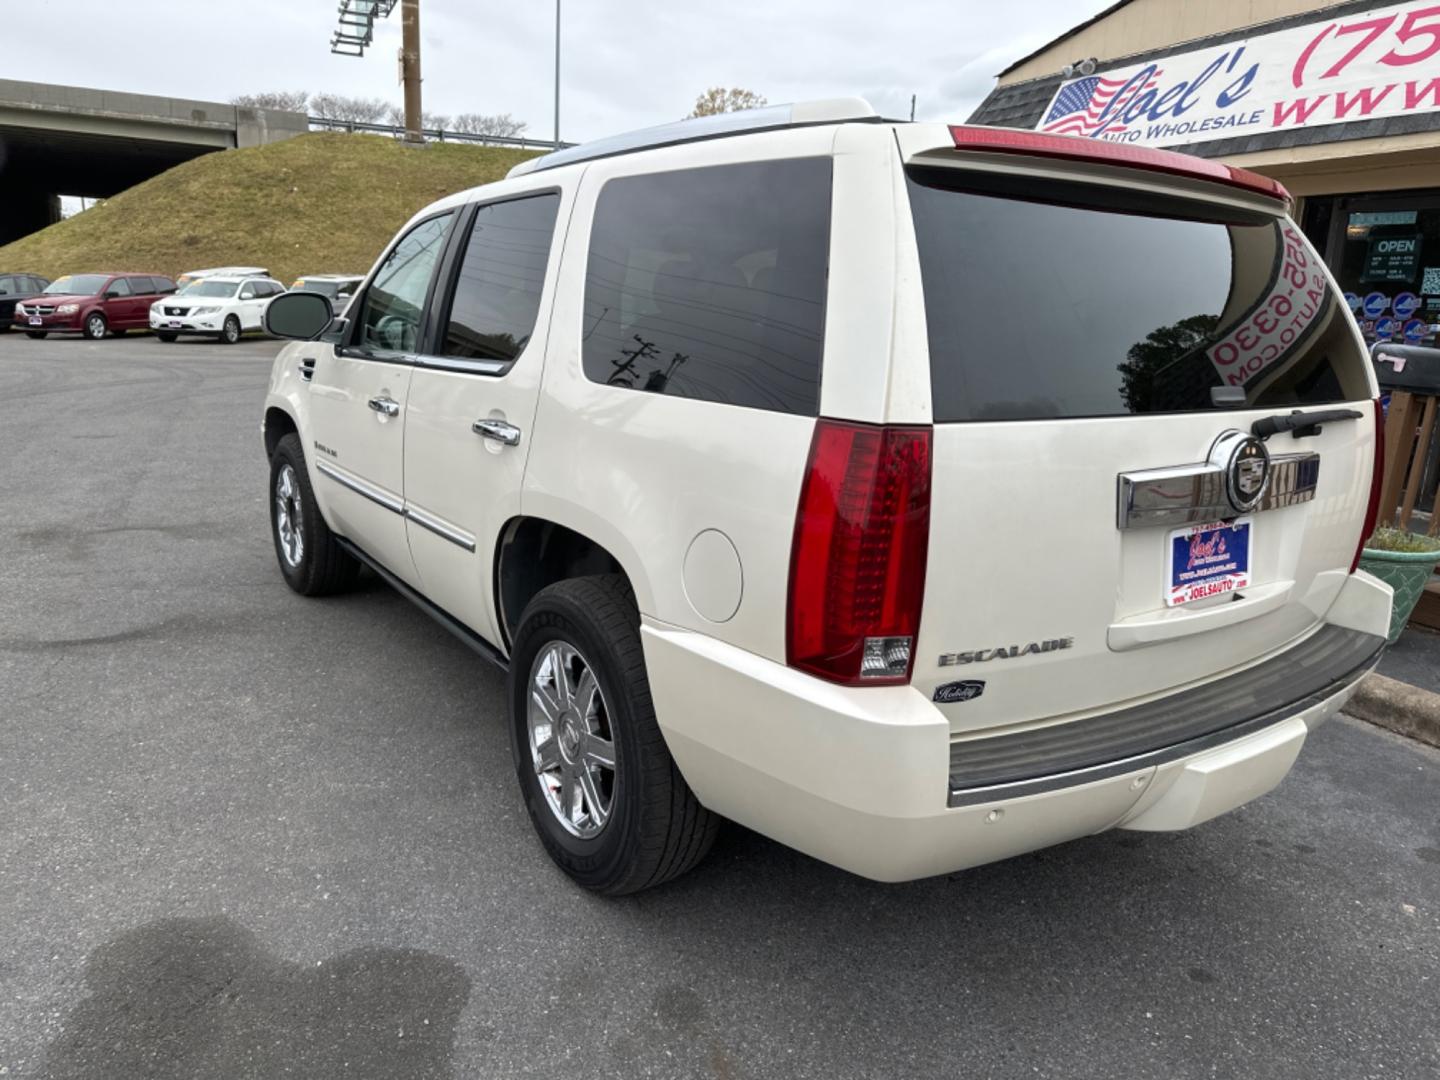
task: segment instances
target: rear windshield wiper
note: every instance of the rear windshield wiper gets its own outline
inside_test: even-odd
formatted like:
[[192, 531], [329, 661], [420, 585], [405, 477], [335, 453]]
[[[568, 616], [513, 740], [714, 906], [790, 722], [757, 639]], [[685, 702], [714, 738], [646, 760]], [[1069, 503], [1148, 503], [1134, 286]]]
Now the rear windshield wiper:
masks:
[[1260, 419], [1252, 423], [1252, 434], [1262, 440], [1284, 431], [1291, 431], [1295, 439], [1316, 435], [1324, 424], [1335, 422], [1361, 419], [1365, 414], [1355, 409], [1331, 409], [1312, 412], [1293, 411], [1288, 414], [1280, 414]]

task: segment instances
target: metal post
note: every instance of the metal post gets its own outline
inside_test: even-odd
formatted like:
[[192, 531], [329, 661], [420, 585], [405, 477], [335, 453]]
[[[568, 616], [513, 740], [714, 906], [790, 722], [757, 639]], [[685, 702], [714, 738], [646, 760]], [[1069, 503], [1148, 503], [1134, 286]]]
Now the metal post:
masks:
[[404, 90], [405, 124], [405, 141], [411, 143], [423, 143], [422, 124], [420, 22], [419, 0], [402, 0], [402, 79]]
[[556, 0], [555, 33], [554, 110], [554, 147], [558, 150], [560, 146], [560, 77], [561, 47], [561, 0]]

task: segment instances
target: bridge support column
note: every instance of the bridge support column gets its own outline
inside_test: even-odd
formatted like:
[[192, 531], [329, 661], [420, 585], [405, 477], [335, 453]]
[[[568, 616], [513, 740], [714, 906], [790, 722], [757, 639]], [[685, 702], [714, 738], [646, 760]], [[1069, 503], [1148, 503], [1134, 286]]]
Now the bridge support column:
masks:
[[0, 176], [0, 246], [43, 228], [60, 220], [60, 196], [36, 188], [16, 179]]

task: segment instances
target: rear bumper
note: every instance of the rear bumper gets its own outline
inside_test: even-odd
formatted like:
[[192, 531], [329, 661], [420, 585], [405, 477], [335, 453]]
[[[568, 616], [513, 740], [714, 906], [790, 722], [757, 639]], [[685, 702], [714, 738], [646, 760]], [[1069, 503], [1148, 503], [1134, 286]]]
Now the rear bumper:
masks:
[[[641, 634], [659, 722], [671, 752], [699, 800], [711, 809], [808, 854], [874, 880], [900, 881], [963, 869], [1116, 827], [1170, 831], [1196, 825], [1266, 793], [1287, 775], [1309, 731], [1339, 711], [1378, 656], [1384, 638], [1334, 624], [1314, 635], [1357, 635], [1370, 640], [1330, 654], [1336, 669], [1308, 682], [1289, 704], [1231, 714], [1229, 723], [1192, 744], [1186, 736], [1103, 764], [1103, 768], [1013, 777], [1005, 783], [959, 790], [954, 786], [951, 732], [946, 718], [913, 687], [849, 688], [834, 686], [703, 635], [647, 621]], [[1178, 704], [1189, 694], [1222, 691], [1246, 672], [1164, 699]], [[1388, 592], [1360, 581], [1366, 608], [1389, 603]], [[1100, 716], [1060, 724], [1083, 743]], [[1282, 665], [1294, 648], [1268, 663]]]

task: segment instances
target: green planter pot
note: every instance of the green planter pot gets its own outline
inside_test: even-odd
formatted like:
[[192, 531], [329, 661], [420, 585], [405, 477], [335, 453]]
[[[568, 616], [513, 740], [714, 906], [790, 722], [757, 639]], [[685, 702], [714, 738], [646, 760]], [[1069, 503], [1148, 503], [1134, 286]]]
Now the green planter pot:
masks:
[[1395, 590], [1388, 640], [1391, 644], [1397, 641], [1440, 559], [1440, 552], [1401, 552], [1366, 548], [1362, 552], [1359, 567], [1390, 585]]

